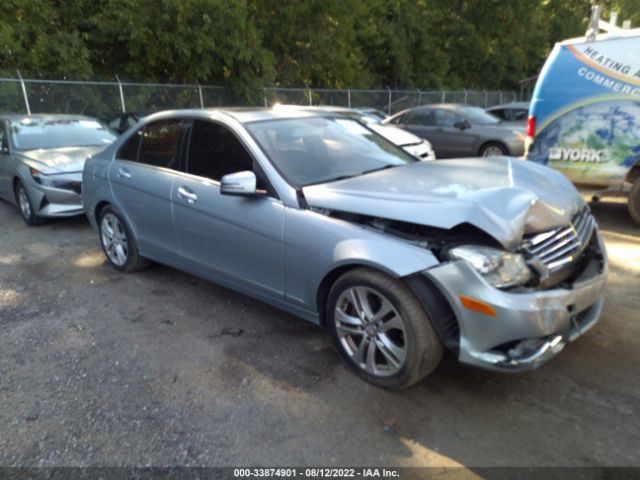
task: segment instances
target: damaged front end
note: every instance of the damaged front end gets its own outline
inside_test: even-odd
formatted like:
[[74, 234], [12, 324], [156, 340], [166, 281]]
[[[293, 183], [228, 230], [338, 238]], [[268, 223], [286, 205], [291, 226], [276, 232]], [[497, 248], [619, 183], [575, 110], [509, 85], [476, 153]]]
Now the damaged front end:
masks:
[[535, 234], [525, 236], [516, 251], [522, 255], [532, 272], [530, 282], [509, 288], [497, 288], [489, 283], [483, 275], [468, 262], [463, 260], [451, 261], [423, 272], [426, 278], [435, 285], [447, 300], [457, 319], [459, 330], [458, 354], [460, 362], [497, 370], [519, 371], [535, 368], [556, 355], [568, 344], [590, 329], [598, 321], [602, 308], [607, 269], [606, 253], [595, 222], [586, 205], [574, 218], [570, 225]]
[[[418, 247], [428, 249], [440, 260], [441, 264], [404, 279], [424, 305], [444, 345], [457, 355], [461, 362], [493, 370], [518, 371], [536, 368], [562, 351], [565, 346], [587, 331], [597, 322], [602, 309], [607, 267], [606, 254], [596, 223], [587, 206], [583, 205], [573, 217], [570, 224], [535, 233], [526, 234], [512, 249], [506, 250], [493, 237], [470, 224], [461, 224], [449, 230], [357, 214], [313, 208], [317, 212], [395, 237]], [[485, 262], [469, 257], [468, 252], [475, 250], [487, 255], [490, 260]], [[490, 252], [502, 252], [498, 260], [492, 259]]]

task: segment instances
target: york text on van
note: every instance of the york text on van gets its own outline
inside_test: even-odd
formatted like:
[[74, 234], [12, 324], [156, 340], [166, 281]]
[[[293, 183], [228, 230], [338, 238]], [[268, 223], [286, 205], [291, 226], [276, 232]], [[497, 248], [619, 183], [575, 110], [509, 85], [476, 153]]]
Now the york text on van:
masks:
[[549, 160], [554, 161], [563, 161], [601, 163], [605, 163], [609, 161], [606, 150], [585, 149], [561, 148], [554, 147], [549, 149]]

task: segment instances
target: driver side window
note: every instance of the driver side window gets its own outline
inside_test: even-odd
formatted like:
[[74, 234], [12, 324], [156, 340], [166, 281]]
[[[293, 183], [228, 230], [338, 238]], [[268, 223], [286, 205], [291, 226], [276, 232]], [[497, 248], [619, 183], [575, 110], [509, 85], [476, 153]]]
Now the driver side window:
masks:
[[462, 118], [455, 114], [451, 112], [443, 110], [437, 110], [435, 113], [435, 121], [437, 126], [442, 127], [455, 127], [456, 123], [462, 121]]
[[232, 132], [222, 125], [208, 121], [196, 120], [193, 124], [188, 153], [186, 169], [187, 173], [208, 178], [219, 182], [223, 176], [228, 174], [247, 170], [253, 171], [253, 160], [245, 148]]

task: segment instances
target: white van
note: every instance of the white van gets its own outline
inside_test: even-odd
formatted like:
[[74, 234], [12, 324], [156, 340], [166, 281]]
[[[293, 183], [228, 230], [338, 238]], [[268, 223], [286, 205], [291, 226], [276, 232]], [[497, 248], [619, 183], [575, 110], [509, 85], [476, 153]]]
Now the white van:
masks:
[[[631, 29], [626, 21], [623, 28], [616, 27], [614, 14], [610, 23], [600, 21], [600, 8], [595, 7], [586, 37], [567, 40], [555, 45], [540, 74], [533, 93], [527, 126], [527, 159], [550, 166], [561, 171], [584, 191], [596, 198], [608, 195], [627, 195], [630, 215], [640, 225], [640, 28]], [[597, 34], [600, 29], [607, 30], [605, 34]]]

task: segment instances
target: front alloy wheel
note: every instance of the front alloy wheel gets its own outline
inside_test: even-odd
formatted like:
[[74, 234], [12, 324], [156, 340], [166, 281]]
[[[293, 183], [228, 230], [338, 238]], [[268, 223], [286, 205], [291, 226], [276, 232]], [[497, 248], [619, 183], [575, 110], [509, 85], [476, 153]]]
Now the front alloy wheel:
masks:
[[419, 381], [436, 368], [443, 354], [443, 347], [436, 334], [426, 311], [405, 283], [376, 270], [365, 268], [356, 268], [339, 277], [331, 289], [327, 304], [327, 322], [330, 332], [342, 358], [358, 375], [374, 385], [390, 389], [405, 388]]
[[370, 288], [361, 286], [350, 288], [343, 292], [338, 300], [335, 313], [335, 321], [337, 334], [343, 347], [357, 365], [371, 375], [388, 376], [395, 374], [402, 368], [406, 359], [405, 331], [401, 317], [388, 299], [382, 294]]
[[38, 225], [42, 223], [42, 219], [37, 216], [31, 203], [31, 201], [24, 185], [18, 180], [15, 185], [15, 193], [16, 199], [22, 218], [28, 226]]

